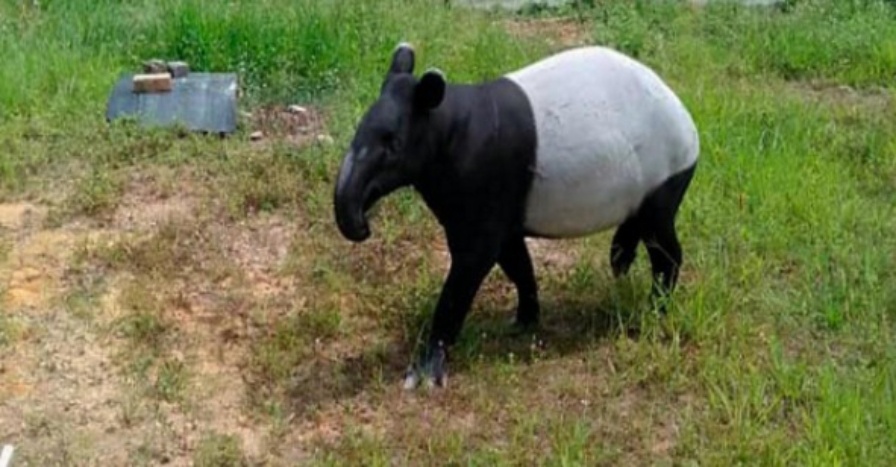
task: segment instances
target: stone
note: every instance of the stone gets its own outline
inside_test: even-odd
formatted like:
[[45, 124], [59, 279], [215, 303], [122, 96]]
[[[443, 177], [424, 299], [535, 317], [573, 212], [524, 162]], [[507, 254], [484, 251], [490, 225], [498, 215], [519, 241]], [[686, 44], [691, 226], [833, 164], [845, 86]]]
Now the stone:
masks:
[[144, 73], [151, 74], [163, 73], [168, 71], [168, 67], [164, 61], [157, 59], [151, 59], [143, 62], [143, 69]]
[[262, 131], [256, 131], [250, 134], [250, 140], [253, 141], [258, 141], [262, 139], [263, 139], [264, 135]]
[[288, 112], [294, 114], [303, 114], [301, 115], [307, 114], [308, 110], [305, 107], [297, 105], [290, 105], [287, 109]]
[[316, 138], [317, 142], [321, 144], [330, 145], [334, 143], [334, 139], [329, 135], [325, 134], [319, 134]]

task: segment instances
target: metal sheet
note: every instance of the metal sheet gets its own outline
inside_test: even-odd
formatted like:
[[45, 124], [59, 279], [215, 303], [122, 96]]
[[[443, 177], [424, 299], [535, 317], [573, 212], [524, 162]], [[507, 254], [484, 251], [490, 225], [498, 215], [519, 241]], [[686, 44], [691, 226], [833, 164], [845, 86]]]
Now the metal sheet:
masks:
[[236, 130], [237, 108], [237, 75], [229, 73], [204, 73], [192, 72], [187, 76], [173, 80], [173, 88], [170, 92], [156, 93], [132, 93], [132, 74], [123, 75], [116, 84], [110, 96], [107, 106], [106, 117], [108, 121], [126, 117], [133, 117], [146, 126], [170, 126], [178, 123], [193, 131], [216, 133], [231, 133]]

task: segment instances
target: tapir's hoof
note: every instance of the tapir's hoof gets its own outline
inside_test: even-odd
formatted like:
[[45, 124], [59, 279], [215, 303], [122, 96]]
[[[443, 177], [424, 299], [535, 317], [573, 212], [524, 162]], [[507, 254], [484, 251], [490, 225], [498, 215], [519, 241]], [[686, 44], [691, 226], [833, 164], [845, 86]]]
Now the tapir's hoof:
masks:
[[447, 354], [443, 348], [439, 348], [430, 353], [429, 357], [422, 365], [412, 366], [406, 371], [403, 386], [404, 390], [412, 390], [422, 384], [428, 389], [433, 387], [444, 388], [447, 384]]
[[410, 368], [406, 373], [403, 383], [403, 389], [408, 391], [416, 389], [417, 387], [421, 385], [428, 389], [437, 388], [443, 388], [447, 386], [447, 373], [443, 371], [440, 375], [427, 374]]
[[417, 373], [415, 369], [411, 368], [406, 372], [403, 384], [403, 390], [413, 390], [418, 386], [420, 381], [420, 377]]

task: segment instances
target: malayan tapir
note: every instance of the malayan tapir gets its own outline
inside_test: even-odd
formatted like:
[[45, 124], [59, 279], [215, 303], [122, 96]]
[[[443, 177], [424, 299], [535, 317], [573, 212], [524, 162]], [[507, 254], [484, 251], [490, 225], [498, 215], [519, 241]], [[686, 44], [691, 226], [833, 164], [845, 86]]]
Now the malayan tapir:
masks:
[[528, 328], [537, 323], [540, 311], [537, 285], [525, 238], [576, 238], [616, 227], [609, 253], [613, 276], [625, 275], [635, 258], [639, 241], [645, 244], [653, 271], [653, 297], [670, 293], [676, 285], [683, 254], [674, 226], [677, 212], [694, 174], [699, 152], [699, 137], [694, 121], [679, 98], [650, 68], [620, 52], [597, 45], [566, 50], [492, 80], [475, 84], [448, 84], [441, 71], [433, 68], [415, 78], [415, 50], [403, 42], [395, 48], [378, 97], [361, 120], [339, 169], [334, 196], [335, 220], [342, 235], [352, 242], [364, 242], [371, 234], [366, 214], [375, 202], [400, 187], [413, 186], [444, 229], [452, 263], [437, 303], [427, 343], [405, 376], [405, 388], [412, 388], [422, 381], [442, 387], [446, 376], [448, 350], [457, 338], [479, 287], [497, 262], [519, 293], [515, 324]]

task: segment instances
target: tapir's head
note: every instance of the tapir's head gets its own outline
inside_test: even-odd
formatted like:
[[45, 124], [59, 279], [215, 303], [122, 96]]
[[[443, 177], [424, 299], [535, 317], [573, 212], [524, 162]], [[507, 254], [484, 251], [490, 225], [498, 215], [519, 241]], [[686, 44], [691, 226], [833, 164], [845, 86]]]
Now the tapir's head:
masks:
[[399, 188], [413, 183], [422, 170], [431, 151], [430, 113], [440, 105], [445, 94], [446, 82], [442, 74], [434, 70], [425, 72], [419, 79], [413, 75], [415, 56], [413, 47], [403, 42], [394, 51], [379, 96], [360, 121], [355, 135], [340, 167], [335, 192], [335, 215], [340, 232], [350, 241], [361, 242], [371, 236], [366, 212], [378, 200]]

